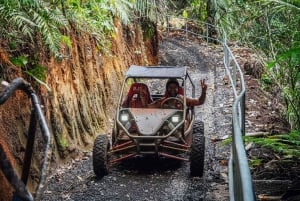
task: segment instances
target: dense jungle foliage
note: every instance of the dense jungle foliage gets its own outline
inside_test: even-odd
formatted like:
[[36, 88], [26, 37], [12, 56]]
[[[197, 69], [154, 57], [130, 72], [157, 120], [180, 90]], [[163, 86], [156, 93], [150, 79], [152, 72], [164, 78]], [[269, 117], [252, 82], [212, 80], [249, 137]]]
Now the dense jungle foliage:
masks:
[[251, 138], [247, 139], [263, 146], [267, 146], [278, 152], [283, 153], [288, 156], [298, 158], [300, 155], [299, 149], [300, 143], [300, 45], [300, 0], [258, 0], [254, 1], [250, 0], [210, 0], [204, 1], [196, 0], [187, 1], [188, 8], [185, 8], [190, 17], [205, 20], [209, 19], [209, 22], [221, 27], [226, 32], [228, 39], [238, 41], [241, 45], [251, 47], [260, 56], [265, 68], [261, 80], [262, 85], [267, 89], [273, 88], [278, 88], [280, 94], [284, 100], [286, 107], [282, 114], [288, 121], [291, 127], [291, 133], [283, 134], [271, 137], [259, 138]]
[[[261, 81], [266, 88], [278, 87], [287, 107], [282, 113], [291, 125], [292, 134], [285, 134], [284, 139], [289, 143], [282, 143], [279, 150], [290, 149], [284, 146], [292, 146], [290, 154], [299, 156], [300, 141], [299, 137], [300, 123], [300, 6], [300, 0], [187, 0], [181, 1], [139, 0], [16, 0], [0, 0], [0, 35], [2, 44], [6, 42], [11, 58], [7, 58], [0, 52], [1, 61], [10, 62], [41, 84], [46, 86], [45, 79], [46, 68], [38, 63], [38, 50], [46, 45], [48, 54], [53, 56], [57, 59], [64, 59], [65, 55], [61, 55], [60, 48], [65, 47], [71, 48], [71, 41], [66, 34], [71, 27], [79, 33], [90, 33], [96, 41], [100, 51], [108, 53], [110, 45], [109, 39], [114, 37], [114, 17], [119, 18], [123, 24], [135, 23], [137, 21], [147, 27], [147, 23], [154, 22], [156, 23], [164, 19], [166, 13], [181, 15], [201, 21], [205, 21], [220, 27], [226, 32], [228, 39], [238, 41], [242, 45], [252, 47], [260, 56], [265, 68]], [[269, 139], [264, 142], [258, 141], [267, 145], [275, 145]], [[0, 63], [0, 74], [6, 67]], [[145, 30], [150, 35], [154, 30]], [[279, 136], [280, 142], [283, 136]]]

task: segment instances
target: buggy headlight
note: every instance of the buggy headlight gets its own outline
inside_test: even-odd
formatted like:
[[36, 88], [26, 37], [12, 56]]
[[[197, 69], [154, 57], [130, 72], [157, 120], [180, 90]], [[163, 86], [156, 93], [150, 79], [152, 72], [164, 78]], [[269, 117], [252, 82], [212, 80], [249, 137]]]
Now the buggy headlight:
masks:
[[181, 118], [177, 115], [175, 115], [171, 117], [171, 118], [172, 123], [176, 123], [175, 124], [179, 123], [180, 119]]
[[120, 116], [120, 120], [121, 122], [125, 122], [129, 121], [129, 114], [127, 113], [122, 113]]

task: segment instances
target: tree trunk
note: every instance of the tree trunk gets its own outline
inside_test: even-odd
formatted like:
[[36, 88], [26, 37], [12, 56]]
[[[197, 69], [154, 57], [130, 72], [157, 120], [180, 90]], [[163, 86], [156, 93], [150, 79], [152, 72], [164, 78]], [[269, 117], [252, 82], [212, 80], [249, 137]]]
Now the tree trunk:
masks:
[[[217, 10], [217, 4], [216, 0], [207, 0], [207, 4], [206, 9], [207, 13], [207, 17], [206, 21], [208, 25], [207, 27], [208, 29], [208, 37], [213, 39], [217, 39], [218, 35], [217, 30], [215, 27], [216, 25], [216, 21], [215, 17]], [[210, 39], [210, 42], [215, 41]]]

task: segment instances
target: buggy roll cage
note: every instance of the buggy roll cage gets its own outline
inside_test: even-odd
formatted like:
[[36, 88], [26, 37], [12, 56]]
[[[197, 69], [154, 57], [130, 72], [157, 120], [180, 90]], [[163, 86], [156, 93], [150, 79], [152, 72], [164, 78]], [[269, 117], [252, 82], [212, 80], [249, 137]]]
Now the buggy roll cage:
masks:
[[[118, 102], [118, 105], [116, 113], [117, 115], [122, 110], [120, 106], [121, 106], [123, 101], [122, 98], [122, 94], [124, 94], [125, 88], [125, 87], [127, 80], [131, 78], [135, 81], [137, 81], [136, 79], [142, 78], [157, 79], [164, 79], [173, 78], [180, 79], [184, 82], [182, 82], [182, 86], [184, 89], [184, 100], [183, 102], [185, 106], [186, 104], [186, 85], [188, 81], [191, 85], [191, 97], [194, 98], [195, 96], [195, 86], [187, 70], [187, 66], [145, 66], [131, 65], [125, 75], [125, 78], [123, 82]], [[190, 109], [193, 115], [192, 116], [191, 122], [194, 122], [195, 118], [194, 111], [194, 107], [189, 106]], [[191, 132], [192, 128], [190, 123], [188, 129], [184, 132], [186, 133]], [[118, 118], [115, 119], [122, 128], [122, 125]], [[187, 112], [185, 109], [183, 112], [183, 116], [186, 116]], [[141, 137], [135, 136], [135, 138], [148, 138], [145, 136]], [[132, 137], [129, 132], [126, 132], [128, 136]], [[150, 138], [154, 138], [156, 137], [151, 136]]]
[[[152, 78], [163, 79], [174, 78], [181, 79], [183, 82], [184, 86], [181, 86], [185, 88], [186, 82], [186, 80], [190, 80], [190, 82], [192, 86], [192, 96], [194, 99], [195, 95], [195, 86], [190, 76], [187, 71], [187, 67], [185, 66], [180, 66], [182, 67], [176, 66], [143, 66], [131, 65], [126, 73], [124, 81], [122, 85], [121, 94], [125, 93], [124, 92], [125, 86], [127, 79], [131, 78], [135, 80], [135, 82], [137, 78]], [[122, 101], [122, 97], [120, 96], [119, 98], [118, 105], [121, 105]], [[185, 101], [184, 99], [184, 103], [185, 105]]]
[[31, 100], [32, 108], [28, 132], [27, 143], [24, 157], [23, 161], [23, 165], [21, 179], [17, 176], [16, 172], [7, 157], [0, 143], [0, 166], [4, 174], [8, 181], [14, 188], [13, 201], [34, 201], [33, 197], [26, 187], [27, 181], [28, 180], [33, 152], [33, 148], [35, 139], [35, 135], [37, 128], [37, 123], [39, 123], [42, 135], [44, 142], [44, 159], [42, 163], [40, 180], [38, 185], [36, 189], [36, 194], [35, 198], [37, 201], [41, 194], [42, 189], [44, 185], [46, 174], [46, 170], [48, 165], [48, 161], [50, 154], [50, 132], [47, 125], [41, 106], [37, 97], [33, 89], [30, 84], [22, 78], [16, 78], [10, 83], [8, 83], [3, 81], [0, 83], [6, 87], [4, 91], [0, 95], [0, 105], [4, 104], [13, 94], [15, 91], [20, 90], [27, 94]]

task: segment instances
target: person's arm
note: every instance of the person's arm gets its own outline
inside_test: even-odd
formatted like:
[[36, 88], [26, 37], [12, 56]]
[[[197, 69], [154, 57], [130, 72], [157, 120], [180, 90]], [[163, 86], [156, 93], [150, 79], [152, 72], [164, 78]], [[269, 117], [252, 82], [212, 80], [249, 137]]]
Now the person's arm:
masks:
[[188, 106], [194, 106], [201, 105], [205, 102], [206, 96], [207, 85], [205, 84], [205, 80], [202, 80], [200, 81], [201, 85], [201, 90], [202, 88], [201, 94], [199, 98], [186, 98], [186, 102]]
[[145, 107], [150, 108], [160, 108], [161, 106], [161, 99], [157, 100], [152, 102], [153, 103], [147, 104], [147, 106]]
[[161, 99], [160, 101], [160, 99], [152, 102], [150, 103], [148, 103], [148, 97], [147, 97], [145, 92], [141, 90], [139, 93], [143, 107], [144, 108], [160, 108]]

